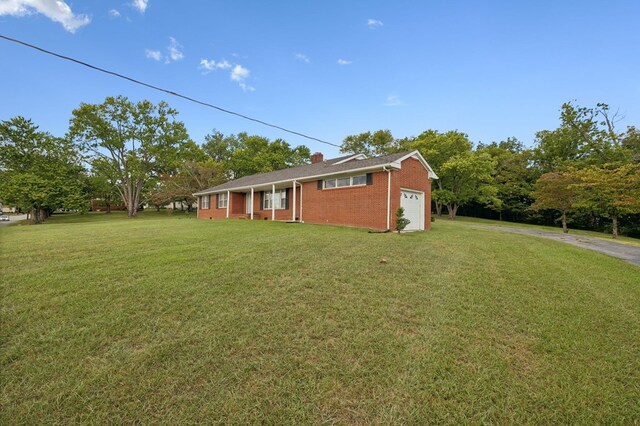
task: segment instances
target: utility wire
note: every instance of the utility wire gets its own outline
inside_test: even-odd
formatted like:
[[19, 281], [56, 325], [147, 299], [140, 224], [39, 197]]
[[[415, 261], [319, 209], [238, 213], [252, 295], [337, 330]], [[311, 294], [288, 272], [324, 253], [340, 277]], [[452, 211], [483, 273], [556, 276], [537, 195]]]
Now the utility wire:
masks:
[[56, 53], [52, 51], [0, 34], [0, 38], [28, 47], [46, 54], [60, 58], [89, 68], [100, 72], [114, 76], [151, 89], [169, 94], [186, 100], [201, 105], [232, 115], [251, 121], [295, 135], [311, 140], [319, 142], [328, 145], [340, 148], [340, 145], [298, 132], [267, 122], [226, 109], [179, 93], [132, 78], [104, 68], [98, 67], [71, 57]]

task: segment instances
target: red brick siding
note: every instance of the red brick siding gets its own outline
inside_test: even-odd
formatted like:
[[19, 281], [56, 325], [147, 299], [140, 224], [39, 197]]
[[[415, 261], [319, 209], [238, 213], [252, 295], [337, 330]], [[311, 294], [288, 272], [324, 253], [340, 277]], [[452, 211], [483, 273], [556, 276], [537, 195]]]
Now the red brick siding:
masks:
[[382, 171], [372, 173], [372, 185], [317, 190], [317, 181], [304, 183], [303, 196], [303, 218], [304, 223], [333, 224], [382, 230], [386, 229], [387, 183], [387, 172]]
[[[385, 170], [372, 173], [372, 185], [317, 190], [317, 181], [302, 183], [302, 217], [301, 212], [300, 187], [297, 191], [296, 202], [296, 217], [307, 223], [340, 225], [383, 230], [387, 229], [387, 184], [388, 174]], [[428, 172], [417, 159], [410, 158], [403, 161], [401, 170], [392, 170], [391, 175], [391, 205], [390, 216], [391, 228], [394, 228], [395, 212], [400, 206], [400, 188], [412, 189], [425, 193], [425, 229], [431, 229], [431, 183], [428, 178]], [[230, 218], [247, 218], [244, 193], [232, 193], [229, 206]], [[211, 209], [198, 209], [198, 219], [226, 219], [226, 208], [217, 209], [215, 194], [211, 194]], [[271, 220], [272, 210], [262, 210], [260, 191], [254, 191], [254, 219], [263, 220]], [[289, 208], [275, 210], [275, 220], [292, 220], [293, 195], [292, 188], [289, 188]]]
[[392, 172], [391, 218], [392, 225], [392, 229], [395, 229], [395, 212], [400, 206], [400, 194], [401, 188], [414, 190], [423, 192], [425, 197], [424, 206], [425, 230], [431, 229], [431, 182], [428, 178], [428, 171], [422, 165], [419, 160], [412, 158], [408, 158], [402, 162], [401, 170]]

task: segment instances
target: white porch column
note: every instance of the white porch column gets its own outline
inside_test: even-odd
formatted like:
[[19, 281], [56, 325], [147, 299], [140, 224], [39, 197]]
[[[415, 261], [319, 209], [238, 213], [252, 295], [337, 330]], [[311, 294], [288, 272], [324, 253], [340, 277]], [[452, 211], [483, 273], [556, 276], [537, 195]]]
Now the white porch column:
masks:
[[388, 181], [387, 202], [387, 230], [390, 230], [390, 219], [391, 199], [391, 170], [387, 170], [388, 174]]
[[271, 202], [272, 208], [271, 206], [272, 214], [272, 221], [276, 220], [275, 219], [275, 184], [272, 184], [272, 189]]
[[295, 179], [293, 182], [293, 202], [292, 217], [292, 221], [295, 221], [296, 217], [296, 189], [297, 183]]
[[254, 189], [252, 186], [251, 190], [251, 194], [250, 205], [251, 205], [250, 218], [252, 221], [254, 218], [254, 205], [253, 207], [254, 199]]
[[230, 192], [228, 189], [227, 194], [227, 198], [226, 215], [227, 220], [229, 217], [230, 199]]

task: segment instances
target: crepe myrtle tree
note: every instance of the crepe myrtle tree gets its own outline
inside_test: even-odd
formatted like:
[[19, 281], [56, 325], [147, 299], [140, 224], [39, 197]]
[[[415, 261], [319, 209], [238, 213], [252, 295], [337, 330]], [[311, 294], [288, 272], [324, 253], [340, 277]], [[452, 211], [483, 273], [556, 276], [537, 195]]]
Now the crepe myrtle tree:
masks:
[[116, 190], [127, 208], [129, 217], [135, 217], [142, 202], [143, 193], [153, 181], [157, 181], [159, 177], [176, 169], [180, 163], [179, 155], [182, 147], [190, 142], [187, 131], [183, 123], [176, 120], [178, 112], [163, 101], [155, 105], [147, 100], [135, 103], [123, 96], [107, 97], [102, 104], [92, 104], [82, 103], [79, 108], [74, 110], [69, 131], [69, 135], [84, 152], [88, 153], [94, 163], [99, 159], [108, 177], [115, 185]]

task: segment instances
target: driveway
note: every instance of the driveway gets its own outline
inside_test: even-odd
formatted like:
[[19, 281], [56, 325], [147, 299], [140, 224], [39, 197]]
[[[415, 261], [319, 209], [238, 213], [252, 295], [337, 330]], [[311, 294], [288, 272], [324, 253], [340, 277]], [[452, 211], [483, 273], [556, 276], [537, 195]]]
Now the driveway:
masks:
[[0, 221], [0, 227], [9, 225], [14, 224], [19, 221], [27, 219], [27, 215], [25, 214], [23, 215], [9, 215], [10, 221]]
[[479, 227], [492, 229], [509, 232], [543, 237], [563, 242], [584, 248], [596, 251], [604, 254], [622, 259], [630, 263], [640, 266], [640, 247], [613, 241], [609, 241], [597, 238], [579, 235], [566, 234], [530, 229], [495, 226], [487, 226], [475, 225]]

